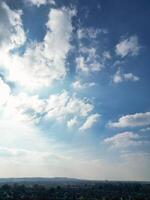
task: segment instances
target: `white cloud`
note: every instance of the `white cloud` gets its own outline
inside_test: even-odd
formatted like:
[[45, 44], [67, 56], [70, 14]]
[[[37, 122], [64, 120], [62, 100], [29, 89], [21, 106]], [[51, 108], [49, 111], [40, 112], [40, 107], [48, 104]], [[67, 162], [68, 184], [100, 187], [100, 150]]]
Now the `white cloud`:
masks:
[[114, 84], [115, 83], [119, 83], [123, 81], [123, 78], [120, 72], [120, 70], [116, 70], [118, 71], [114, 74], [113, 79]]
[[139, 52], [140, 48], [140, 47], [137, 36], [135, 35], [136, 36], [132, 36], [127, 39], [125, 39], [121, 41], [116, 45], [116, 49], [115, 50], [117, 55], [122, 56], [120, 57], [124, 57], [128, 55], [135, 56], [137, 56]]
[[39, 6], [49, 4], [54, 4], [55, 6], [55, 1], [53, 0], [26, 0], [26, 3], [30, 3], [31, 5], [35, 5], [39, 7]]
[[84, 51], [84, 56], [81, 56], [80, 54], [80, 56], [76, 58], [77, 71], [80, 72], [87, 74], [92, 73], [90, 72], [95, 72], [102, 71], [100, 70], [104, 67], [102, 63], [101, 64], [98, 57], [97, 56], [96, 51], [93, 47], [92, 49], [87, 49], [85, 53]]
[[72, 28], [72, 24], [71, 19], [74, 14], [74, 10], [68, 10], [64, 8], [60, 10], [54, 9], [52, 9], [49, 14], [49, 19], [47, 23], [48, 32], [47, 33], [44, 40], [45, 44], [45, 52], [48, 58], [49, 52], [50, 50], [51, 54], [50, 59], [59, 64], [64, 66], [65, 59], [67, 54], [71, 47], [70, 43], [70, 39], [73, 27]]
[[134, 75], [131, 73], [123, 73], [125, 74], [121, 73], [120, 69], [118, 70], [117, 70], [113, 77], [113, 82], [116, 83], [120, 83], [126, 81], [131, 81], [135, 82], [140, 80], [140, 78], [139, 77]]
[[46, 105], [44, 100], [39, 99], [38, 95], [30, 96], [24, 93], [20, 93], [20, 94], [13, 96], [15, 95], [10, 95], [4, 108], [3, 109], [3, 117], [8, 120], [11, 119], [15, 122], [34, 123], [36, 123], [38, 119], [38, 114], [42, 114], [44, 111]]
[[[106, 33], [103, 29], [85, 28], [83, 29], [79, 29], [77, 33], [78, 39], [78, 55], [76, 58], [76, 68], [78, 73], [89, 74], [93, 72], [96, 72], [101, 71], [101, 70], [104, 66], [103, 60], [99, 54], [98, 51], [98, 38], [97, 36], [101, 33]], [[83, 41], [86, 40], [88, 41], [88, 45], [86, 42]]]
[[150, 127], [146, 127], [139, 130], [142, 132], [150, 132]]
[[77, 116], [78, 118], [84, 120], [92, 112], [94, 108], [93, 104], [88, 101], [89, 100], [77, 98], [75, 95], [71, 96], [65, 91], [62, 92], [57, 94], [53, 94], [48, 97], [48, 99], [40, 99], [38, 95], [29, 95], [25, 93], [21, 93], [14, 95], [15, 94], [10, 94], [10, 90], [8, 86], [4, 83], [0, 81], [0, 91], [4, 93], [2, 97], [0, 97], [0, 105], [3, 105], [5, 102], [5, 106], [2, 106], [1, 111], [1, 117], [2, 117], [6, 120], [12, 119], [12, 121], [17, 122], [21, 122], [27, 124], [34, 124], [39, 123], [41, 119], [47, 120], [51, 120], [60, 121], [64, 123], [69, 127], [72, 127], [78, 124]]
[[0, 78], [0, 106], [4, 106], [2, 105], [5, 104], [9, 98], [9, 96], [11, 92], [11, 91], [8, 85]]
[[141, 142], [136, 139], [140, 139], [139, 138], [138, 134], [136, 134], [132, 132], [121, 132], [123, 133], [119, 133], [114, 136], [110, 137], [104, 139], [104, 143], [107, 144], [111, 145], [111, 147], [122, 148], [130, 146], [137, 145]]
[[107, 30], [105, 29], [93, 28], [89, 27], [91, 28], [82, 28], [78, 29], [77, 34], [79, 39], [81, 39], [89, 37], [91, 39], [96, 39], [99, 34], [107, 34]]
[[131, 73], [127, 73], [123, 74], [125, 80], [138, 81], [140, 78], [139, 77], [134, 75]]
[[108, 51], [104, 51], [103, 54], [103, 58], [106, 59], [110, 60], [112, 58], [110, 52]]
[[[59, 80], [64, 78], [67, 72], [66, 66], [65, 66], [67, 55], [71, 47], [70, 43], [70, 39], [72, 31], [71, 19], [74, 13], [74, 11], [63, 8], [61, 9], [51, 9], [49, 13], [47, 25], [47, 31], [45, 36], [43, 42], [38, 43], [38, 42], [28, 44], [23, 55], [20, 55], [16, 53], [10, 54], [12, 53], [8, 52], [3, 55], [3, 51], [0, 52], [3, 56], [3, 59], [0, 60], [0, 66], [7, 70], [6, 77], [9, 80], [19, 84], [28, 90], [38, 89], [44, 86], [49, 87], [54, 81]], [[21, 18], [16, 10], [20, 27], [17, 26], [17, 31], [19, 28], [19, 34], [22, 30], [23, 33]], [[17, 25], [13, 23], [11, 25], [13, 29]], [[3, 44], [7, 47], [7, 43], [12, 43], [11, 41], [6, 41], [8, 42]], [[7, 18], [10, 18], [8, 11], [7, 13]], [[11, 29], [5, 24], [7, 30]], [[12, 11], [9, 9], [10, 13], [15, 11]], [[16, 45], [16, 39], [14, 43]], [[13, 46], [15, 49], [17, 46]], [[10, 34], [10, 39], [12, 36]]]
[[47, 118], [59, 120], [65, 119], [68, 116], [79, 116], [84, 118], [84, 117], [88, 116], [89, 113], [93, 110], [94, 106], [90, 103], [85, 100], [82, 100], [74, 96], [69, 96], [69, 94], [65, 91], [60, 94], [52, 95], [50, 95], [47, 101], [47, 105], [46, 110], [47, 114]]
[[68, 121], [67, 122], [67, 127], [70, 128], [71, 128], [77, 125], [78, 123], [77, 117], [75, 117], [73, 118]]
[[150, 125], [150, 112], [146, 112], [144, 113], [137, 113], [123, 116], [120, 118], [119, 119], [117, 122], [110, 122], [109, 121], [108, 126], [116, 128], [120, 128], [131, 127], [143, 126]]
[[0, 4], [0, 47], [1, 59], [2, 61], [3, 57], [2, 55], [10, 50], [11, 50], [20, 46], [26, 41], [26, 36], [24, 31], [23, 28], [22, 19], [21, 21], [22, 11], [20, 10], [11, 10], [7, 5], [7, 4], [2, 1]]
[[94, 123], [95, 124], [97, 122], [100, 116], [100, 115], [96, 113], [97, 114], [93, 114], [87, 117], [86, 121], [84, 123], [79, 129], [79, 130], [83, 131], [92, 127]]
[[81, 90], [91, 87], [95, 86], [95, 84], [96, 83], [92, 82], [87, 83], [89, 82], [83, 83], [79, 80], [77, 80], [73, 82], [72, 85], [73, 89], [76, 90]]

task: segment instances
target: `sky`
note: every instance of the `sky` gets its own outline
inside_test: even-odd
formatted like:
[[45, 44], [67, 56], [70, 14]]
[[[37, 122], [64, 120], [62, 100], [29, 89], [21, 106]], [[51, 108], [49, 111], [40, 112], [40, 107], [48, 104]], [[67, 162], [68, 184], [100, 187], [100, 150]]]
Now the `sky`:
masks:
[[0, 177], [71, 177], [84, 179], [107, 180], [129, 180], [150, 181], [150, 154], [150, 81], [149, 77], [150, 71], [150, 21], [150, 0], [112, 0], [60, 0], [0, 0], [0, 7]]

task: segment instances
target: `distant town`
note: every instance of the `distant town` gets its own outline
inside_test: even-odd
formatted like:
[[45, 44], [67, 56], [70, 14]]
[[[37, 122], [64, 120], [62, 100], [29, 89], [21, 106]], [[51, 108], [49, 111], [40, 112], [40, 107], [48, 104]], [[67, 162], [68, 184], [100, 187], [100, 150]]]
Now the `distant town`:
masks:
[[95, 181], [83, 180], [67, 178], [23, 178], [15, 179], [17, 178], [11, 179], [0, 179], [0, 200], [150, 200], [150, 182], [136, 182], [106, 181]]

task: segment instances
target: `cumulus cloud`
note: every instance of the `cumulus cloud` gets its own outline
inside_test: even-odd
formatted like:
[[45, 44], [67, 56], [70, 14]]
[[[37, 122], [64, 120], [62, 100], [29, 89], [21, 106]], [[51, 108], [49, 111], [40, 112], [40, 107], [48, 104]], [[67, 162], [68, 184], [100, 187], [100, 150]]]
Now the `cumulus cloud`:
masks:
[[38, 115], [43, 113], [45, 108], [45, 101], [40, 99], [39, 99], [38, 95], [30, 96], [24, 93], [21, 93], [17, 95], [10, 95], [4, 108], [3, 107], [4, 112], [3, 113], [3, 117], [6, 119], [12, 119], [13, 121], [20, 122], [29, 123], [33, 123], [37, 122], [39, 116]]
[[137, 140], [139, 139], [139, 138], [138, 134], [136, 134], [132, 132], [121, 132], [123, 133], [119, 133], [111, 137], [105, 138], [104, 141], [105, 144], [111, 145], [111, 147], [118, 147], [116, 148], [120, 147], [118, 148], [122, 147], [121, 148], [130, 146], [135, 145], [137, 145], [141, 142]]
[[117, 55], [122, 56], [120, 57], [124, 57], [128, 55], [135, 56], [137, 56], [139, 54], [140, 46], [138, 40], [138, 38], [135, 34], [134, 36], [130, 36], [129, 38], [121, 40], [116, 46], [116, 49], [115, 50]]
[[69, 94], [65, 91], [59, 94], [54, 95], [50, 95], [47, 101], [47, 105], [46, 109], [47, 113], [47, 118], [52, 119], [61, 120], [67, 117], [67, 116], [71, 116], [74, 115], [79, 116], [84, 118], [84, 117], [88, 116], [89, 113], [93, 110], [94, 106], [90, 103], [83, 99], [80, 99], [74, 96], [69, 96]]
[[113, 82], [117, 84], [118, 83], [120, 83], [126, 81], [131, 81], [135, 82], [140, 80], [140, 78], [139, 77], [134, 75], [131, 73], [121, 73], [120, 69], [118, 70], [117, 70], [113, 77]]
[[[1, 3], [0, 1], [0, 52], [2, 56], [4, 53], [9, 51], [13, 49], [13, 48], [17, 48], [21, 46], [26, 40], [26, 35], [23, 28], [22, 19], [21, 21], [22, 11], [20, 10], [11, 10], [7, 5], [7, 4], [2, 1]], [[2, 61], [2, 58], [1, 59]]]
[[[71, 35], [72, 31], [72, 26], [71, 19], [74, 13], [74, 11], [63, 8], [61, 9], [51, 9], [49, 13], [48, 20], [47, 25], [46, 23], [47, 29], [46, 34], [42, 42], [36, 42], [28, 44], [23, 55], [19, 55], [18, 53], [14, 53], [8, 52], [3, 55], [3, 50], [2, 52], [3, 58], [0, 62], [1, 67], [7, 70], [6, 77], [7, 79], [16, 83], [24, 87], [28, 90], [38, 89], [44, 86], [50, 86], [54, 81], [59, 80], [64, 78], [67, 72], [66, 66], [65, 66], [67, 55], [71, 47], [70, 42]], [[5, 28], [4, 31], [1, 26], [0, 34], [6, 30], [6, 33], [12, 28], [13, 32], [12, 34], [10, 30], [10, 34], [9, 37], [6, 35], [7, 44], [5, 41], [3, 45], [12, 49], [18, 47], [18, 44], [22, 44], [26, 41], [22, 39], [23, 32], [24, 34], [21, 19], [21, 15], [19, 11], [13, 11], [5, 4], [1, 9], [5, 11], [6, 19], [12, 23], [6, 23], [2, 22]], [[13, 39], [13, 47], [12, 44], [12, 37]], [[14, 17], [10, 15], [16, 16]]]
[[98, 113], [94, 114], [93, 114], [87, 117], [86, 121], [84, 123], [79, 129], [79, 130], [83, 131], [88, 129], [92, 127], [98, 120], [100, 116], [100, 114], [96, 114]]
[[137, 113], [123, 116], [120, 118], [119, 118], [117, 122], [109, 122], [108, 125], [110, 127], [119, 128], [132, 127], [145, 126], [150, 125], [150, 112], [147, 112], [143, 113]]
[[81, 129], [85, 129], [90, 128], [97, 120], [100, 114], [91, 114], [94, 108], [94, 105], [86, 99], [82, 99], [78, 98], [74, 95], [71, 95], [66, 91], [56, 94], [51, 94], [47, 99], [42, 99], [37, 95], [29, 95], [25, 93], [20, 93], [16, 95], [10, 93], [10, 87], [1, 80], [0, 81], [0, 89], [1, 93], [0, 100], [0, 105], [6, 104], [1, 109], [1, 116], [6, 120], [12, 119], [12, 121], [17, 122], [28, 124], [36, 124], [40, 122], [40, 120], [52, 120], [62, 122], [66, 124], [68, 128], [75, 127], [73, 126], [79, 125], [81, 120], [86, 120]]
[[[48, 98], [42, 99], [37, 95], [29, 95], [25, 93], [21, 93], [14, 95], [15, 94], [10, 94], [10, 90], [8, 86], [1, 79], [0, 82], [0, 89], [1, 93], [0, 100], [0, 105], [3, 105], [5, 102], [5, 106], [1, 108], [2, 113], [1, 114], [3, 118], [7, 120], [11, 119], [15, 122], [22, 122], [26, 124], [35, 124], [39, 123], [42, 119], [45, 120], [53, 120], [65, 123], [69, 128], [79, 124], [79, 120], [76, 119], [78, 118], [83, 120], [85, 119], [90, 115], [94, 108], [94, 105], [86, 99], [77, 98], [75, 95], [71, 95], [66, 91], [64, 91], [60, 93], [55, 94], [51, 94]], [[86, 124], [91, 124], [87, 126], [90, 126], [97, 120], [98, 114], [97, 115], [93, 115], [88, 119]]]

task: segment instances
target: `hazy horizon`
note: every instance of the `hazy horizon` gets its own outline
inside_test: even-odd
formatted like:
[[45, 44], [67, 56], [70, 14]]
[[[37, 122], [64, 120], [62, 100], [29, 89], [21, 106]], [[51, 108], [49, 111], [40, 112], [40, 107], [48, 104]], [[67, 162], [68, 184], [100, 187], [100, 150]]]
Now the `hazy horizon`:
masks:
[[72, 177], [80, 179], [134, 181], [150, 181], [150, 85], [150, 66], [150, 21], [150, 0], [133, 1], [125, 0], [60, 0], [0, 0], [0, 7], [0, 178], [19, 177]]
[[14, 183], [16, 179], [16, 181], [19, 180], [17, 181], [22, 180], [22, 181], [24, 180], [29, 181], [36, 180], [40, 180], [40, 179], [44, 181], [46, 181], [46, 180], [59, 182], [60, 181], [82, 181], [97, 182], [144, 182], [149, 183], [150, 181], [148, 180], [145, 181], [141, 180], [124, 180], [120, 179], [122, 180], [116, 179], [117, 180], [113, 179], [91, 179], [85, 178], [81, 179], [83, 178], [67, 177], [46, 177], [42, 176], [44, 177], [5, 177], [1, 178], [0, 176], [0, 181], [3, 180], [10, 181], [8, 180], [13, 180]]

